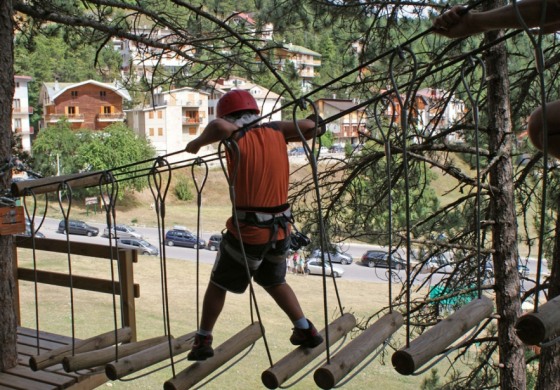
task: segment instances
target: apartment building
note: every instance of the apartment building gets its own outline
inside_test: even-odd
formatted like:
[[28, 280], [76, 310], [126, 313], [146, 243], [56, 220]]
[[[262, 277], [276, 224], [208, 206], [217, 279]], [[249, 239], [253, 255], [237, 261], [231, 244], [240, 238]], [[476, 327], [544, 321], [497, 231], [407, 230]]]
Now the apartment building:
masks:
[[[327, 130], [333, 133], [335, 137], [335, 144], [357, 144], [359, 141], [359, 132], [366, 132], [366, 120], [363, 109], [358, 109], [354, 110], [356, 103], [350, 99], [340, 99], [332, 98], [330, 99], [318, 99], [315, 103], [319, 114], [324, 118], [329, 118], [336, 115], [343, 115], [341, 117], [327, 124]], [[344, 112], [349, 111], [348, 114]]]
[[28, 85], [32, 80], [32, 78], [28, 76], [17, 75], [14, 77], [15, 81], [15, 88], [12, 107], [12, 132], [21, 139], [21, 146], [24, 151], [31, 152], [31, 140], [35, 130], [30, 125], [30, 115], [33, 114], [33, 108], [29, 106], [28, 91]]
[[[205, 92], [186, 87], [163, 92], [155, 92], [151, 102], [144, 106], [135, 108], [126, 112], [127, 118], [127, 124], [135, 133], [148, 139], [156, 150], [157, 154], [161, 156], [184, 150], [188, 142], [198, 136], [208, 123], [208, 106], [209, 94]], [[211, 145], [200, 150], [203, 155], [215, 151]], [[170, 158], [171, 161], [184, 158], [184, 155]]]
[[[292, 64], [300, 79], [302, 90], [307, 91], [311, 90], [312, 86], [312, 81], [316, 76], [316, 69], [321, 66], [321, 54], [318, 53], [302, 46], [295, 45], [291, 43], [284, 43], [269, 49], [268, 54], [273, 63], [278, 69], [283, 70], [290, 64]], [[260, 58], [256, 58], [257, 62], [260, 62]]]
[[64, 118], [70, 123], [72, 129], [78, 129], [82, 128], [96, 130], [101, 130], [116, 122], [123, 122], [125, 118], [123, 107], [125, 102], [132, 101], [128, 91], [117, 83], [104, 83], [93, 80], [89, 80], [75, 83], [44, 82], [40, 91], [40, 99], [43, 109], [43, 127], [52, 125]]

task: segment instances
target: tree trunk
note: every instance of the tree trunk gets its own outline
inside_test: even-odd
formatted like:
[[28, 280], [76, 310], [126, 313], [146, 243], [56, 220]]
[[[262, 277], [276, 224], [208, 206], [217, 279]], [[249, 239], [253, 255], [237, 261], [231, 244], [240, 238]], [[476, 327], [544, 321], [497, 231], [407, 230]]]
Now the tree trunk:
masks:
[[[502, 190], [494, 194], [492, 200], [493, 220], [493, 238], [496, 304], [499, 316], [498, 325], [498, 335], [500, 368], [500, 389], [526, 389], [526, 366], [524, 356], [524, 346], [515, 333], [515, 324], [520, 312], [520, 283], [517, 268], [517, 228], [514, 197], [513, 168], [511, 158], [513, 139], [511, 114], [509, 100], [509, 81], [507, 55], [505, 43], [501, 43], [488, 50], [485, 55], [488, 83], [488, 111], [490, 160], [496, 159], [490, 171], [490, 180], [493, 187]], [[486, 33], [486, 39], [492, 40], [504, 33], [502, 32]], [[494, 8], [503, 5], [503, 2], [495, 1], [487, 7]]]
[[[11, 147], [12, 131], [11, 121], [12, 103], [14, 90], [13, 55], [13, 23], [12, 19], [13, 9], [11, 0], [0, 1], [0, 63], [3, 69], [0, 73], [0, 160], [1, 166], [11, 158]], [[16, 311], [14, 299], [15, 289], [13, 270], [12, 235], [0, 236], [0, 372], [17, 365], [16, 335], [17, 329]], [[10, 172], [2, 172], [0, 176], [0, 188], [7, 188], [10, 177]]]
[[[560, 358], [560, 342], [548, 347], [542, 347], [540, 353], [540, 360], [538, 380], [537, 385], [537, 389], [546, 390], [559, 390], [560, 388]], [[550, 284], [548, 291], [548, 300], [560, 295], [560, 195], [557, 199], [557, 217], [556, 226], [555, 243], [551, 269]], [[551, 338], [560, 337], [560, 334], [556, 334]]]

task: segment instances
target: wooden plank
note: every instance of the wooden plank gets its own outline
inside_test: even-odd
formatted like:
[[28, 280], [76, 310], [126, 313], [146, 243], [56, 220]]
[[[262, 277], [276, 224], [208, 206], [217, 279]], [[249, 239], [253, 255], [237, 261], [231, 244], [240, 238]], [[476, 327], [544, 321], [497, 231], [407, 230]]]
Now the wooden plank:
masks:
[[[39, 338], [39, 348], [49, 350], [56, 349], [69, 344], [66, 343], [63, 344], [61, 343], [49, 340]], [[30, 346], [36, 348], [37, 346], [37, 338], [29, 336], [19, 335], [17, 337], [17, 343], [20, 345]]]
[[129, 252], [123, 253], [119, 259], [120, 265], [120, 272], [123, 288], [122, 290], [121, 309], [123, 320], [123, 326], [129, 327], [132, 331], [131, 342], [137, 341], [135, 307], [135, 298], [139, 298], [139, 285], [134, 283], [133, 264], [137, 258], [137, 252], [127, 251]]
[[[49, 341], [56, 342], [63, 345], [69, 345], [72, 341], [72, 337], [66, 336], [56, 334], [41, 330], [39, 334], [40, 339]], [[20, 327], [18, 327], [17, 331], [18, 335], [22, 335], [26, 336], [35, 337], [37, 333], [35, 329]]]
[[[35, 241], [35, 249], [40, 250], [66, 254], [69, 250], [71, 255], [73, 254], [106, 259], [117, 259], [117, 252], [119, 251], [127, 251], [127, 250], [100, 244], [95, 244], [84, 242], [79, 242], [73, 241], [69, 246], [66, 240], [60, 240], [45, 238], [37, 238]], [[21, 236], [16, 236], [15, 239], [17, 247], [20, 248], [33, 249], [32, 242]]]
[[29, 367], [21, 366], [17, 366], [13, 368], [6, 371], [9, 374], [43, 383], [48, 384], [59, 387], [68, 387], [74, 383], [76, 383], [76, 379], [72, 377], [67, 376], [52, 372], [41, 371], [33, 372]]
[[[104, 173], [101, 171], [96, 171], [94, 172], [82, 173], [34, 179], [35, 180], [25, 180], [12, 183], [11, 188], [12, 194], [17, 197], [26, 195], [26, 190], [32, 191], [35, 194], [40, 194], [58, 191], [59, 187], [62, 183], [67, 183], [70, 188], [75, 189], [87, 187], [98, 186], [101, 182], [102, 177]], [[104, 183], [109, 181], [104, 180]]]
[[53, 390], [58, 388], [52, 385], [47, 384], [38, 382], [28, 379], [5, 373], [0, 373], [0, 385], [10, 386], [9, 389], [26, 390]]
[[21, 233], [25, 232], [25, 220], [23, 206], [16, 206], [12, 207], [0, 207], [0, 235], [8, 235]]
[[[109, 294], [120, 295], [120, 283], [116, 281], [114, 282], [108, 280], [77, 275], [72, 275], [72, 287], [78, 289]], [[64, 287], [71, 287], [69, 274], [37, 270], [36, 273], [38, 283], [46, 284]], [[19, 280], [24, 280], [34, 282], [35, 280], [35, 272], [33, 269], [23, 268], [18, 268], [18, 272], [17, 276]], [[139, 297], [139, 284], [135, 284], [129, 288], [131, 288], [135, 297]]]

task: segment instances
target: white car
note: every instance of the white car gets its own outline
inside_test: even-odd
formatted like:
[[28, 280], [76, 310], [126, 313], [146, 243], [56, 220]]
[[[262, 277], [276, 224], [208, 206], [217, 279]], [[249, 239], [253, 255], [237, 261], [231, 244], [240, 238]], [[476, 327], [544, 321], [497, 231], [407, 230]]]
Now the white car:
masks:
[[117, 238], [131, 238], [142, 239], [142, 235], [134, 230], [132, 227], [125, 225], [121, 224], [117, 224], [111, 228], [111, 232], [107, 226], [104, 230], [103, 237], [109, 237], [109, 235], [114, 238], [116, 230], [116, 233]]
[[[323, 266], [325, 269], [325, 274], [330, 277], [331, 271], [330, 263], [327, 262], [323, 265], [322, 261], [312, 259], [307, 262], [306, 266], [306, 270], [305, 270], [307, 274], [311, 274], [322, 275], [323, 273]], [[335, 277], [340, 277], [344, 274], [344, 270], [341, 267], [332, 265], [332, 271]]]

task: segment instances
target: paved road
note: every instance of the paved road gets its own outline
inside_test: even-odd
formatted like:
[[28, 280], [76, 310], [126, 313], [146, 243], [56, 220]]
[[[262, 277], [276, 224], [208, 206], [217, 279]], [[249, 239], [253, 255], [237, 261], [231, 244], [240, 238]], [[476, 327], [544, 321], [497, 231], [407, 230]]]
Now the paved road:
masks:
[[[387, 269], [381, 268], [368, 268], [357, 263], [366, 250], [370, 249], [379, 248], [378, 246], [356, 243], [350, 243], [344, 244], [342, 248], [354, 258], [354, 262], [349, 265], [344, 265], [336, 264], [344, 269], [343, 279], [361, 280], [375, 282], [388, 282], [388, 274]], [[196, 249], [188, 248], [172, 247], [166, 246], [165, 249], [167, 258], [181, 259], [195, 262], [197, 254]], [[59, 220], [47, 218], [40, 230], [46, 237], [61, 240], [66, 239], [65, 235], [56, 232], [58, 226]], [[154, 244], [159, 242], [157, 228], [147, 227], [139, 227], [135, 230], [142, 234], [145, 239]], [[89, 237], [74, 235], [69, 237], [73, 241], [79, 241], [96, 243], [109, 245], [109, 239], [100, 236], [94, 237]], [[199, 259], [201, 263], [213, 264], [215, 257], [215, 252], [204, 249], [200, 249], [198, 253]], [[394, 271], [393, 283], [398, 283], [404, 281], [406, 277], [405, 271]], [[530, 258], [528, 264], [530, 271], [530, 275], [535, 275], [537, 266], [536, 259]], [[429, 276], [428, 274], [422, 274], [414, 283], [419, 283]], [[98, 227], [102, 233], [105, 225], [97, 223], [91, 223], [91, 225]], [[442, 275], [433, 275], [432, 283], [436, 282]], [[203, 233], [202, 237], [207, 240], [212, 233]], [[523, 287], [526, 289], [530, 288], [530, 282], [525, 282]], [[549, 272], [546, 268], [543, 273]]]

